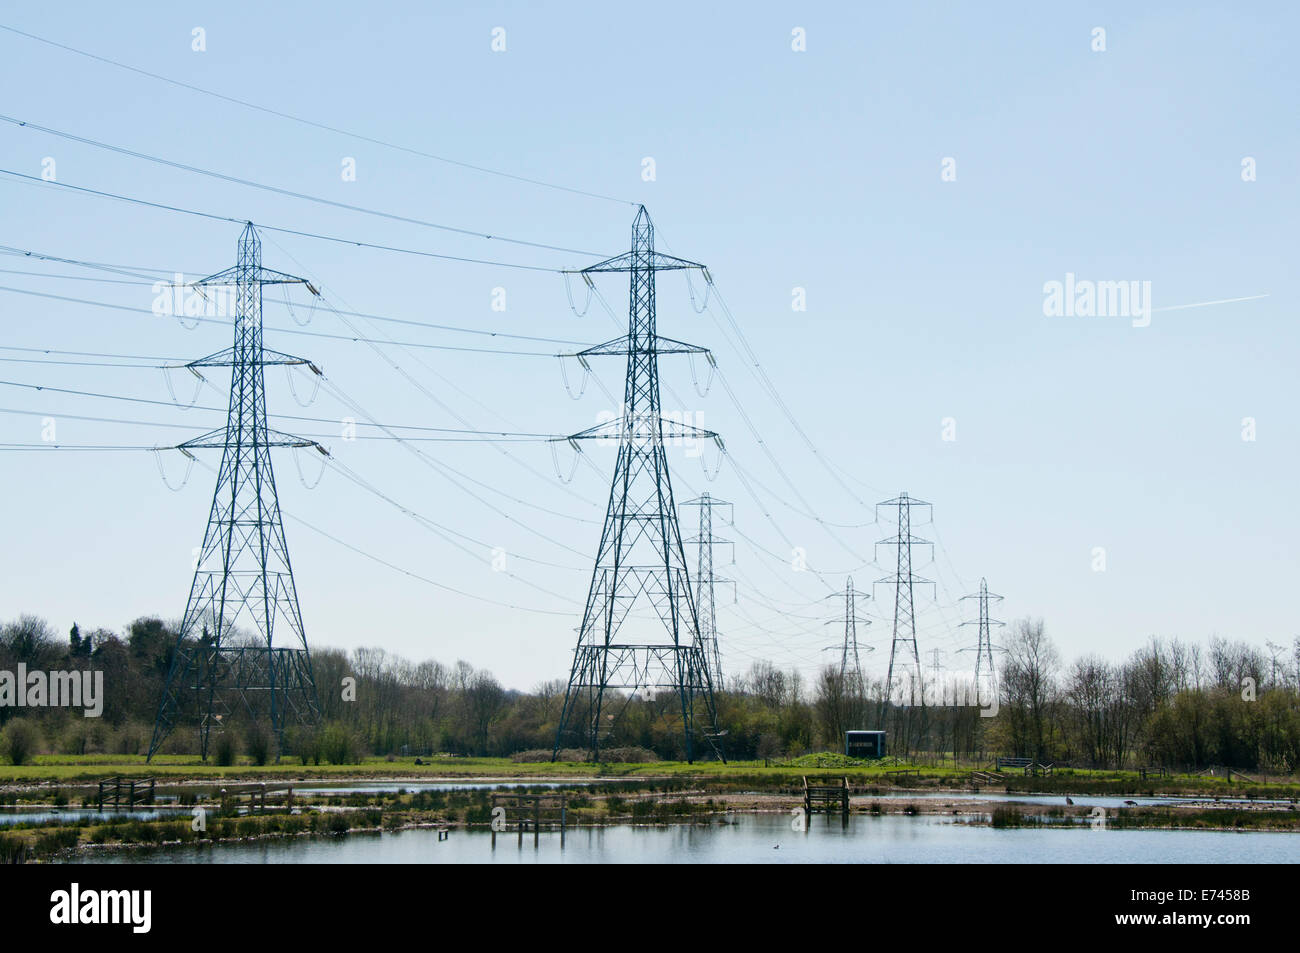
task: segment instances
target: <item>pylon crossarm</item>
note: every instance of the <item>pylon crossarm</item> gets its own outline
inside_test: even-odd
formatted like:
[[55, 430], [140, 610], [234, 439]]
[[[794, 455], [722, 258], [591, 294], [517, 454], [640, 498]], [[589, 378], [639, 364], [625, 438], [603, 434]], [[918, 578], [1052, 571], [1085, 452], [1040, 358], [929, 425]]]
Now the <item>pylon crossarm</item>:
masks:
[[[267, 429], [265, 439], [259, 442], [262, 447], [314, 448], [324, 455], [329, 456], [328, 450], [315, 441]], [[183, 452], [196, 449], [226, 449], [228, 438], [225, 428], [213, 431], [177, 445], [157, 449], [176, 449]]]
[[181, 287], [200, 287], [210, 285], [224, 285], [235, 284], [241, 269], [239, 265], [236, 265], [201, 279], [186, 283]]
[[582, 269], [564, 271], [563, 274], [571, 274], [588, 275], [596, 273], [621, 272], [648, 270], [652, 271], [697, 269], [707, 274], [707, 268], [703, 264], [652, 251], [647, 254], [631, 252], [621, 254]]
[[[304, 278], [264, 268], [258, 268], [251, 279], [254, 283], [283, 285], [292, 284], [302, 284], [315, 296], [320, 297], [320, 293], [311, 282]], [[198, 288], [207, 286], [236, 285], [242, 280], [241, 266], [237, 265], [201, 279], [185, 283], [182, 287]]]
[[576, 352], [559, 355], [561, 357], [575, 357], [581, 359], [596, 356], [626, 356], [630, 353], [644, 354], [652, 352], [656, 354], [704, 354], [711, 363], [716, 363], [709, 349], [657, 335], [655, 336], [653, 349], [643, 345], [639, 348], [632, 348], [629, 336], [625, 335], [613, 340]]
[[721, 446], [721, 438], [718, 433], [661, 417], [661, 433], [665, 438], [680, 439], [711, 439], [717, 441]]
[[[659, 432], [666, 439], [710, 439], [721, 442], [721, 436], [715, 432], [683, 424], [664, 417], [644, 416], [633, 424], [652, 424], [657, 419], [660, 425]], [[599, 424], [571, 435], [550, 438], [550, 443], [598, 439], [618, 440], [628, 431], [624, 426], [624, 417]], [[634, 426], [630, 435], [645, 438], [652, 436], [651, 429]]]
[[178, 369], [183, 367], [192, 371], [200, 367], [216, 367], [288, 365], [306, 366], [314, 373], [318, 375], [322, 373], [312, 361], [280, 352], [264, 349], [260, 358], [254, 361], [245, 359], [233, 348], [227, 348], [206, 357], [181, 365], [174, 365]]
[[264, 268], [260, 268], [257, 280], [262, 284], [277, 284], [281, 285], [292, 284], [302, 284], [313, 296], [320, 297], [320, 293], [311, 282], [304, 278]]
[[[711, 364], [717, 365], [711, 351], [706, 348], [662, 336], [656, 336], [656, 352], [662, 354], [676, 354], [680, 353], [691, 354], [705, 354], [709, 359]], [[663, 346], [666, 343], [668, 347]]]
[[[879, 585], [883, 584], [896, 585], [901, 582], [905, 585], [909, 580], [905, 577], [900, 578], [899, 574], [894, 574], [877, 580], [872, 585]], [[912, 575], [910, 580], [913, 584], [930, 585], [937, 585], [934, 581], [917, 576]]]

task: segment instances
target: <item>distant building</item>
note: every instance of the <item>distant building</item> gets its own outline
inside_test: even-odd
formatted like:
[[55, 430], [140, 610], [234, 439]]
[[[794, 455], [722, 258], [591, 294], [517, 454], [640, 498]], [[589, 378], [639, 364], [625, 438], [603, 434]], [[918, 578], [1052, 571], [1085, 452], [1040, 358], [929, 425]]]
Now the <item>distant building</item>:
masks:
[[886, 753], [886, 732], [882, 730], [853, 730], [845, 732], [845, 754], [849, 757], [865, 759], [883, 758]]

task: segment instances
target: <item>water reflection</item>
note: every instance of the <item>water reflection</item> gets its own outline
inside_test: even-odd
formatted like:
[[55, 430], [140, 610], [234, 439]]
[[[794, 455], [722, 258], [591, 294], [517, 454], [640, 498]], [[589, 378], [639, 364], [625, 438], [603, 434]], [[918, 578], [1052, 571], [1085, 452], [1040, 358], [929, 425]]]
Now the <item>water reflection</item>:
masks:
[[738, 815], [701, 824], [640, 827], [570, 828], [562, 850], [558, 833], [543, 833], [536, 849], [529, 834], [520, 847], [513, 834], [501, 836], [493, 849], [488, 830], [455, 830], [442, 842], [434, 830], [294, 839], [105, 853], [77, 860], [99, 862], [212, 863], [812, 863], [1293, 863], [1300, 855], [1300, 835], [1291, 833], [1238, 833], [1205, 831], [998, 829], [965, 825], [943, 816], [854, 815], [845, 829], [838, 818], [817, 815], [803, 832], [793, 831], [790, 814]]

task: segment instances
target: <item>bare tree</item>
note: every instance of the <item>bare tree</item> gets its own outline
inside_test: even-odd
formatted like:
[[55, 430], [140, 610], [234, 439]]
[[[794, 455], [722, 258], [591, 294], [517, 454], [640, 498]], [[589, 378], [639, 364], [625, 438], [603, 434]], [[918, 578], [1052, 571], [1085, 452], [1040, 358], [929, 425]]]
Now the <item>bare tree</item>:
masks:
[[1054, 698], [1056, 673], [1060, 666], [1059, 654], [1047, 635], [1042, 619], [1022, 619], [1017, 622], [1006, 647], [1001, 677], [1001, 685], [1013, 744], [1019, 754], [1041, 761], [1046, 759], [1049, 723], [1049, 708]]

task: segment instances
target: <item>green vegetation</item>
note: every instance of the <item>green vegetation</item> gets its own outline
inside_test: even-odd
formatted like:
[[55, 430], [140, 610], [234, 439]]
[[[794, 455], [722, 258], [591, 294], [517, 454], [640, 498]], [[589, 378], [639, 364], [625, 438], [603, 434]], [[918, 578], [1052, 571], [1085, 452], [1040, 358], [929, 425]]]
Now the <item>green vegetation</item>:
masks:
[[[770, 779], [770, 772], [849, 772], [857, 782], [893, 783], [874, 765], [839, 756], [846, 728], [878, 727], [889, 731], [889, 751], [932, 783], [959, 783], [1001, 753], [1059, 766], [1051, 779], [1008, 778], [1007, 785], [1073, 792], [1090, 782], [1082, 768], [1113, 769], [1106, 790], [1138, 791], [1138, 779], [1118, 771], [1156, 764], [1185, 776], [1186, 790], [1204, 787], [1189, 776], [1217, 764], [1255, 775], [1290, 776], [1300, 767], [1300, 673], [1247, 644], [1214, 639], [1207, 647], [1155, 639], [1120, 664], [1089, 656], [1065, 667], [1040, 621], [1022, 620], [1012, 631], [1000, 669], [997, 716], [984, 718], [970, 698], [929, 697], [927, 706], [904, 707], [896, 696], [886, 704], [881, 685], [849, 686], [829, 667], [810, 686], [798, 675], [759, 661], [717, 693], [717, 714], [731, 765], [682, 763], [686, 755], [676, 705], [662, 695], [642, 694], [621, 705], [597, 765], [588, 764], [582, 748], [564, 748], [561, 765], [548, 762], [564, 698], [564, 682], [546, 682], [527, 693], [506, 690], [491, 674], [466, 664], [412, 663], [377, 649], [312, 652], [323, 717], [319, 727], [286, 729], [281, 752], [261, 721], [235, 711], [212, 740], [208, 765], [197, 765], [195, 731], [177, 728], [147, 771], [156, 776], [280, 777], [316, 774], [356, 776], [437, 772], [441, 774], [676, 776], [733, 777], [736, 771]], [[122, 632], [74, 629], [64, 640], [42, 619], [25, 616], [0, 626], [0, 669], [92, 669], [104, 672], [104, 717], [90, 720], [64, 709], [0, 710], [0, 778], [81, 779], [128, 768], [137, 774], [151, 735], [153, 713], [175, 649], [175, 633], [159, 618], [139, 618]], [[355, 701], [338, 690], [345, 678], [355, 679]], [[1063, 781], [1059, 767], [1076, 765], [1076, 775]], [[193, 711], [182, 713], [181, 725], [198, 720]], [[696, 757], [716, 757], [701, 743]]]
[[1035, 826], [1039, 823], [1037, 818], [1023, 813], [1017, 807], [997, 807], [992, 810], [990, 821], [991, 826], [995, 828], [1018, 828], [1026, 826]]
[[27, 719], [15, 718], [8, 723], [0, 734], [0, 750], [12, 765], [18, 766], [26, 764], [36, 752], [39, 741], [37, 731]]
[[870, 766], [870, 762], [824, 751], [800, 756], [778, 764], [778, 767], [825, 769], [835, 769]]

